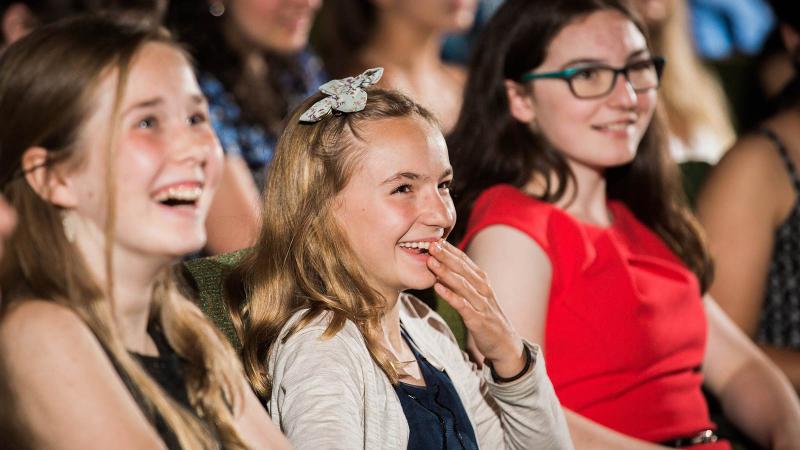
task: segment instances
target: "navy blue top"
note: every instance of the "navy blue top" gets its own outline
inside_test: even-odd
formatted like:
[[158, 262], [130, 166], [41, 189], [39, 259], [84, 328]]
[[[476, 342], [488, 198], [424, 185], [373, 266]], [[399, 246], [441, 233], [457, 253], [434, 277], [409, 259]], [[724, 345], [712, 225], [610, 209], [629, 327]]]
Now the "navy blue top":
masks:
[[408, 445], [408, 450], [478, 450], [477, 441], [470, 421], [459, 396], [446, 372], [440, 371], [429, 363], [416, 348], [412, 341], [403, 328], [402, 335], [412, 350], [422, 373], [426, 386], [417, 386], [400, 382], [394, 386], [408, 423], [410, 431]]

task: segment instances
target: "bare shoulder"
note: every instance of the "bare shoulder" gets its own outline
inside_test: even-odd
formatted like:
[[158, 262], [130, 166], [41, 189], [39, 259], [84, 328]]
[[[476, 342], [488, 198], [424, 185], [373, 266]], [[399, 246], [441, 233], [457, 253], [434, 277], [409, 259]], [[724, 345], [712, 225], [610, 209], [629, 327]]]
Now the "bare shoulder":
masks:
[[549, 258], [544, 250], [535, 240], [525, 233], [509, 225], [498, 224], [489, 226], [477, 233], [470, 243], [467, 253], [480, 267], [493, 261], [505, 261], [504, 265], [508, 264], [509, 258], [517, 261], [522, 260], [548, 271], [552, 268]]
[[794, 191], [786, 171], [786, 166], [774, 144], [766, 135], [759, 133], [752, 133], [741, 137], [712, 170], [704, 185], [699, 204], [701, 213], [711, 206], [721, 207], [728, 204], [728, 200], [735, 200], [737, 204], [755, 206], [762, 210], [767, 207], [771, 212], [763, 211], [779, 222], [794, 201]]
[[77, 314], [68, 308], [49, 301], [39, 300], [25, 300], [10, 306], [0, 321], [0, 354], [10, 365], [12, 371], [20, 371], [44, 364], [56, 368], [62, 365], [68, 366], [73, 359], [91, 357], [106, 358], [102, 348], [89, 328]]

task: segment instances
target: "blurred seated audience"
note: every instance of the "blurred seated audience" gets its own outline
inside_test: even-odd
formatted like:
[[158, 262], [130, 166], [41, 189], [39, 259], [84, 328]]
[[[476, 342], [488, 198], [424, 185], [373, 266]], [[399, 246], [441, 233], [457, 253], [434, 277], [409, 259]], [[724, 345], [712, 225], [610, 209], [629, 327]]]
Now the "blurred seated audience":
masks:
[[328, 70], [335, 76], [343, 77], [359, 73], [368, 68], [378, 66], [384, 67], [385, 73], [382, 85], [400, 90], [433, 112], [441, 124], [446, 135], [456, 122], [461, 103], [466, 74], [463, 67], [444, 62], [441, 56], [444, 36], [448, 33], [467, 31], [474, 21], [478, 0], [451, 1], [453, 0], [326, 0], [320, 13], [317, 46]]
[[800, 3], [793, 0], [773, 0], [772, 4], [781, 21], [780, 28], [786, 48], [793, 59], [795, 75], [778, 96], [778, 111], [737, 142], [713, 170], [703, 189], [699, 203], [699, 217], [706, 229], [711, 250], [716, 262], [716, 276], [710, 291], [720, 305], [743, 331], [759, 344], [764, 351], [786, 374], [796, 389], [800, 391], [800, 171], [800, 79], [796, 71], [800, 64]]
[[37, 27], [75, 14], [105, 11], [116, 16], [122, 16], [126, 19], [139, 20], [153, 24], [159, 24], [165, 14], [168, 0], [74, 0], [70, 1], [58, 0], [2, 0], [0, 4], [0, 25], [2, 29], [2, 47], [12, 43]]
[[209, 213], [207, 253], [215, 254], [228, 252], [251, 246], [257, 234], [260, 214], [259, 195], [264, 186], [264, 178], [287, 112], [326, 80], [321, 65], [307, 47], [309, 30], [321, 0], [171, 0], [166, 22], [189, 47], [196, 64], [200, 86], [209, 101], [212, 123], [226, 154], [222, 183]]

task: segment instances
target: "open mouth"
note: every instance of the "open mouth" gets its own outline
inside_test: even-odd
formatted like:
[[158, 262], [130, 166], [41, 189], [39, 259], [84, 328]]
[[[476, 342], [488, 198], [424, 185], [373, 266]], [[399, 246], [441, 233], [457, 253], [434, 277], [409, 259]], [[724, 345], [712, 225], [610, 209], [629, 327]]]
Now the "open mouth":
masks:
[[592, 125], [592, 128], [599, 131], [610, 131], [614, 132], [619, 131], [626, 131], [629, 127], [634, 125], [636, 121], [631, 120], [627, 121], [623, 121], [599, 125]]
[[419, 241], [417, 242], [402, 242], [398, 244], [400, 247], [412, 252], [419, 254], [429, 254], [429, 248], [432, 242], [426, 241]]
[[196, 185], [192, 186], [175, 186], [163, 189], [155, 193], [154, 200], [164, 206], [171, 207], [196, 207], [203, 193], [203, 187]]

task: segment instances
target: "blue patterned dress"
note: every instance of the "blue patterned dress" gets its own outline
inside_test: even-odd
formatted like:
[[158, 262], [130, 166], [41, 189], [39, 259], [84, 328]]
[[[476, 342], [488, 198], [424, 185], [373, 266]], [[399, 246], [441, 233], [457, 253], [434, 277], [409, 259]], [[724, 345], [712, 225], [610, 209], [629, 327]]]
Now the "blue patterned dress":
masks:
[[[201, 89], [208, 100], [212, 125], [226, 154], [243, 158], [249, 168], [258, 188], [263, 188], [266, 174], [266, 168], [271, 160], [278, 137], [258, 123], [249, 122], [243, 119], [241, 110], [234, 96], [213, 74], [202, 71], [198, 74], [198, 81]], [[301, 52], [296, 57], [297, 66], [301, 69], [301, 76], [287, 75], [281, 82], [288, 95], [290, 109], [315, 92], [319, 86], [326, 81], [326, 75], [318, 59], [309, 52]]]

